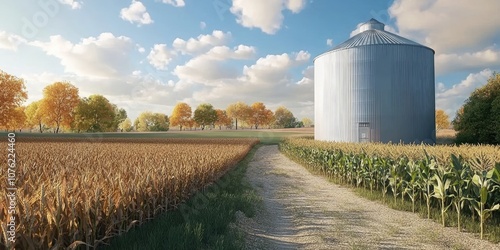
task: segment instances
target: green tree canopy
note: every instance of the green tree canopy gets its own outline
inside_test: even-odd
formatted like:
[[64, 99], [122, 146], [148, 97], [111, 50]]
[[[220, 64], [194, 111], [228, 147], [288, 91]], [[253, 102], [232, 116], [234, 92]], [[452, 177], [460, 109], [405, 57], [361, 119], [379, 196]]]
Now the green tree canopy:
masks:
[[118, 127], [123, 133], [123, 131], [127, 132], [130, 132], [132, 129], [132, 123], [131, 121], [128, 117], [120, 123]]
[[201, 126], [202, 130], [204, 129], [206, 125], [210, 125], [214, 124], [217, 120], [217, 113], [211, 104], [205, 103], [204, 104], [200, 104], [196, 109], [194, 113], [194, 117], [193, 118], [195, 122]]
[[296, 119], [291, 111], [286, 108], [287, 107], [281, 106], [276, 109], [276, 110], [274, 114], [275, 116], [275, 123], [277, 127], [284, 128], [291, 128], [295, 127], [296, 123]]
[[115, 115], [113, 123], [113, 128], [112, 126], [113, 131], [117, 131], [115, 130], [119, 129], [119, 125], [127, 118], [127, 114], [126, 110], [122, 108], [118, 108], [115, 104], [112, 104], [114, 111]]
[[166, 114], [148, 112], [144, 112], [139, 115], [139, 117], [135, 120], [134, 125], [136, 131], [146, 132], [147, 131], [168, 131], [169, 129], [169, 118]]
[[456, 139], [457, 143], [475, 143], [496, 144], [500, 144], [500, 74], [495, 72], [488, 80], [487, 84], [480, 88], [476, 89], [466, 101], [462, 108], [458, 111], [453, 123], [454, 127], [457, 132], [457, 136]]
[[116, 131], [115, 122], [115, 107], [104, 96], [100, 95], [92, 95], [87, 98], [82, 98], [74, 111], [74, 118], [72, 126], [72, 130], [79, 132], [105, 132]]

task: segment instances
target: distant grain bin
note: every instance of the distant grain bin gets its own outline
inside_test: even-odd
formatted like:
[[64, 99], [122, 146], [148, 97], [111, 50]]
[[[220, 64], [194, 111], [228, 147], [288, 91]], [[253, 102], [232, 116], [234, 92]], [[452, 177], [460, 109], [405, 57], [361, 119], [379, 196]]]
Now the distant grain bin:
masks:
[[434, 50], [394, 34], [384, 31], [384, 24], [373, 18], [359, 27], [359, 33], [343, 43], [320, 55], [314, 59], [315, 111], [315, 140], [353, 142], [391, 142], [418, 143], [423, 142], [431, 144], [435, 142], [435, 95]]

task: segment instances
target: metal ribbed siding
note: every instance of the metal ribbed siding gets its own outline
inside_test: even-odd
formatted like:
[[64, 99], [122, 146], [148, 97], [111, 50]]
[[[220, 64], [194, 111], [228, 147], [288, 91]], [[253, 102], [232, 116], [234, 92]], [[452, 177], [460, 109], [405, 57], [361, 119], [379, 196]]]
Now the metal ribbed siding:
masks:
[[435, 140], [435, 114], [434, 65], [434, 52], [430, 49], [412, 42], [412, 44], [378, 44], [349, 47], [331, 51], [317, 57], [314, 62], [315, 76], [315, 139], [320, 140], [355, 142], [359, 141], [359, 123], [370, 122], [371, 136], [371, 141], [390, 142], [427, 142], [432, 144]]

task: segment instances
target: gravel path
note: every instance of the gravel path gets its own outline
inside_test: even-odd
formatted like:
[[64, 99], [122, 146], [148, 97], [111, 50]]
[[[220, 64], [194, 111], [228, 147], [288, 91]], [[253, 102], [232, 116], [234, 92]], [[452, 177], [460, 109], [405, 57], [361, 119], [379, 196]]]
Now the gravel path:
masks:
[[247, 171], [247, 178], [263, 199], [263, 208], [254, 218], [246, 218], [243, 213], [237, 213], [238, 226], [246, 232], [248, 249], [500, 249], [500, 245], [477, 239], [472, 235], [465, 233], [460, 233], [454, 228], [443, 228], [440, 224], [421, 218], [416, 214], [394, 210], [384, 205], [359, 197], [349, 190], [329, 182], [323, 177], [313, 175], [304, 168], [290, 160], [280, 153], [277, 146], [263, 146], [258, 149]]

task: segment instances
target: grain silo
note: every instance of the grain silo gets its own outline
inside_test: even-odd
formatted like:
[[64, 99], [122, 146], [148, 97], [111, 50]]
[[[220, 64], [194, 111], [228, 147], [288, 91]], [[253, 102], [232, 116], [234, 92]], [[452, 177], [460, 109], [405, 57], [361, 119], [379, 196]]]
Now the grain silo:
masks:
[[435, 143], [435, 99], [434, 50], [422, 45], [384, 30], [384, 24], [372, 19], [359, 27], [359, 33], [330, 50], [314, 58], [315, 112], [315, 140], [354, 142], [402, 142], [407, 143], [416, 142]]

